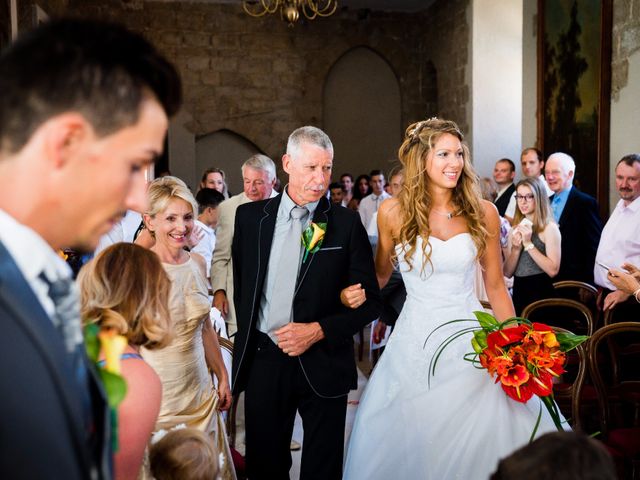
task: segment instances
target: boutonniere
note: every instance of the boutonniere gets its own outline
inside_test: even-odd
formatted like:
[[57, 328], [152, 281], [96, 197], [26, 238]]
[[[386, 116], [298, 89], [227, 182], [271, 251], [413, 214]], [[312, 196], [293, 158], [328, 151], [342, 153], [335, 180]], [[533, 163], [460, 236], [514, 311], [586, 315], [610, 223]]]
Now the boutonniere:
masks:
[[[114, 451], [118, 451], [118, 429], [117, 408], [126, 396], [127, 386], [125, 379], [120, 375], [121, 369], [121, 356], [128, 343], [126, 337], [117, 333], [114, 329], [101, 329], [97, 324], [89, 324], [84, 328], [85, 345], [88, 357], [94, 364], [100, 377], [106, 394], [111, 416], [112, 436], [112, 446]], [[104, 361], [99, 360], [101, 350], [104, 355]]]
[[311, 222], [310, 226], [302, 232], [302, 243], [305, 249], [305, 253], [303, 259], [303, 263], [305, 262], [309, 253], [313, 254], [318, 251], [322, 244], [327, 225], [326, 223], [317, 223]]

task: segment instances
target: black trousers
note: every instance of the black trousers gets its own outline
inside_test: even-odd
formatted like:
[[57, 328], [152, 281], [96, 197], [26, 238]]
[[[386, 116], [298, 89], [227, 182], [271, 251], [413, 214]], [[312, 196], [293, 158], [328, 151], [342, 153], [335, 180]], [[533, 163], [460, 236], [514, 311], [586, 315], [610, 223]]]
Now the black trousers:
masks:
[[250, 372], [245, 397], [246, 439], [246, 461], [247, 475], [250, 480], [288, 480], [291, 463], [290, 444], [296, 411], [300, 413], [303, 422], [304, 436], [302, 449], [301, 480], [319, 479], [324, 480], [341, 479], [344, 447], [344, 436], [347, 396], [336, 398], [322, 398], [315, 393], [307, 380], [298, 358], [285, 355], [266, 334], [258, 333], [259, 337], [257, 350]]

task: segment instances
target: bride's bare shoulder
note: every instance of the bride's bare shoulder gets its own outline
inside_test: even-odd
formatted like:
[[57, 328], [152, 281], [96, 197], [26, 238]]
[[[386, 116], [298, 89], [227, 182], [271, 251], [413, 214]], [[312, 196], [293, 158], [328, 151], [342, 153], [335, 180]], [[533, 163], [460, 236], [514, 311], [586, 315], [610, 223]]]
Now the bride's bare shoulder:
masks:
[[381, 203], [378, 212], [378, 222], [379, 228], [389, 230], [396, 233], [400, 227], [402, 222], [401, 207], [397, 198], [388, 198]]

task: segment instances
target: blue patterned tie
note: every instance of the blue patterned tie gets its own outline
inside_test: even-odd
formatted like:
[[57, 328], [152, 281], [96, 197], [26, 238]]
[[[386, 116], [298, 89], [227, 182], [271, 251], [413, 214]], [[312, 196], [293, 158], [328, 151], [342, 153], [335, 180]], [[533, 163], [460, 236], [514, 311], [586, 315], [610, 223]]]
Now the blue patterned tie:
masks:
[[554, 197], [551, 205], [554, 218], [557, 224], [558, 222], [559, 224], [560, 210], [560, 198], [558, 194], [557, 193]]
[[78, 289], [72, 278], [64, 278], [50, 281], [43, 272], [41, 277], [49, 287], [48, 296], [54, 302], [55, 310], [51, 320], [61, 335], [73, 369], [73, 377], [81, 397], [85, 427], [89, 430], [92, 420], [91, 397], [89, 392], [88, 373], [85, 358], [86, 357], [81, 326]]

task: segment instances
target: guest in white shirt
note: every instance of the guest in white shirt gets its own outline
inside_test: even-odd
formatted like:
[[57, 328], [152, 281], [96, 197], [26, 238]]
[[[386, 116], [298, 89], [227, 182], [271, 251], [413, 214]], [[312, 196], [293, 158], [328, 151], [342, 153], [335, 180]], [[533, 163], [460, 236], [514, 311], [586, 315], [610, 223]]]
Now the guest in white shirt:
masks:
[[223, 194], [216, 190], [209, 188], [203, 188], [196, 194], [196, 200], [198, 204], [198, 217], [194, 223], [201, 228], [203, 235], [201, 239], [190, 251], [197, 253], [205, 259], [206, 271], [206, 278], [210, 281], [211, 262], [216, 240], [215, 229], [218, 222], [218, 205], [225, 200]]
[[550, 197], [554, 194], [553, 190], [548, 185], [544, 175], [544, 171], [545, 161], [544, 163], [542, 152], [536, 148], [525, 148], [521, 155], [521, 164], [523, 175], [526, 177], [534, 177], [539, 179], [545, 187], [547, 195]]
[[383, 200], [392, 196], [384, 191], [385, 178], [383, 172], [380, 170], [372, 170], [370, 173], [370, 178], [369, 185], [372, 191], [372, 193], [361, 200], [358, 210], [363, 224], [366, 230], [369, 227], [374, 214], [378, 209]]
[[640, 264], [640, 154], [631, 154], [623, 157], [618, 163], [615, 170], [616, 189], [620, 195], [620, 199], [603, 229], [596, 256], [596, 263], [594, 267], [594, 279], [596, 284], [610, 292], [604, 297], [603, 308], [607, 310], [630, 299], [630, 295], [616, 288], [607, 275], [609, 269], [603, 268], [601, 264], [611, 268], [620, 269], [625, 262], [636, 265]]

